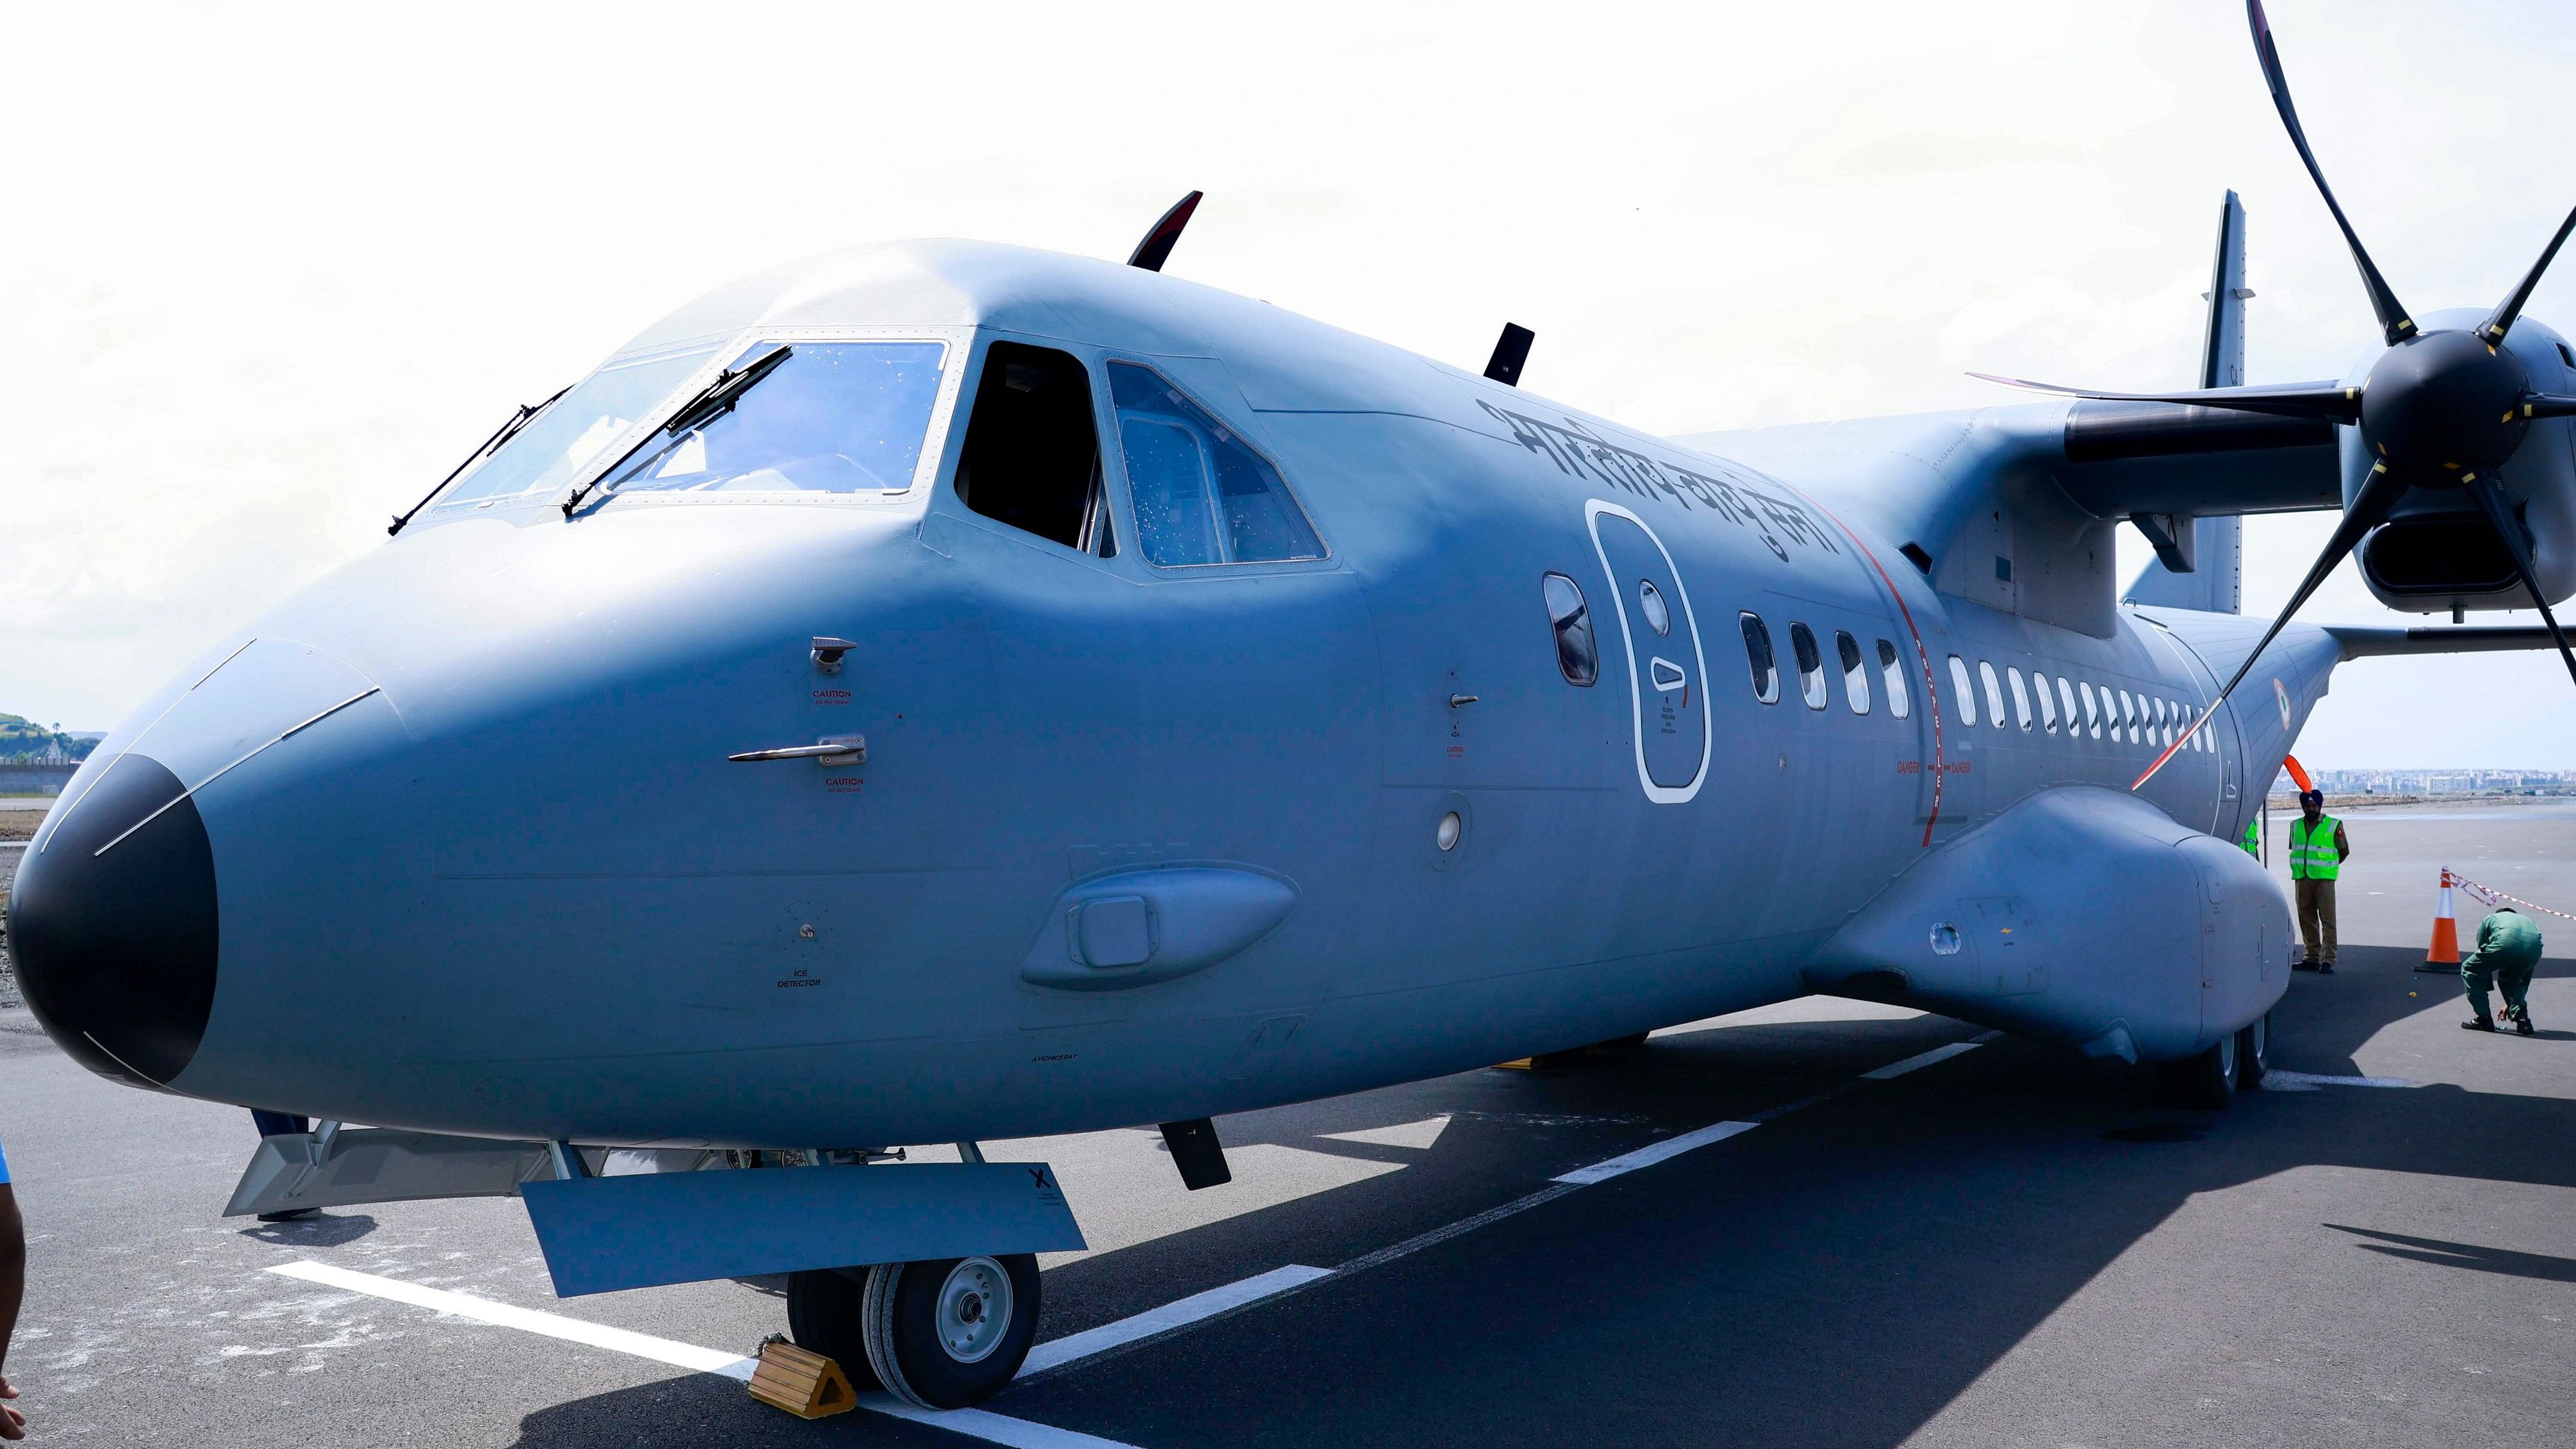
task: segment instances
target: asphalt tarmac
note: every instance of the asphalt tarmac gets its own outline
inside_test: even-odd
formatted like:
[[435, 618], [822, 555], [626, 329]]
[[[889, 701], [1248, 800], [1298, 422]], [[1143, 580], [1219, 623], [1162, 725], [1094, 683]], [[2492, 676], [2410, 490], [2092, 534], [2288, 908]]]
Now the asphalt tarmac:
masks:
[[[2456, 978], [2417, 973], [2441, 866], [2542, 904], [2576, 911], [2576, 803], [2351, 813], [2340, 971], [2296, 976], [2276, 1017], [2275, 1068], [2406, 1086], [2277, 1078], [2221, 1114], [2164, 1110], [2135, 1078], [1938, 1017], [1822, 998], [1666, 1031], [1641, 1048], [1540, 1072], [1496, 1069], [1220, 1121], [1236, 1182], [1187, 1194], [1149, 1131], [987, 1146], [989, 1156], [1055, 1162], [1093, 1249], [1047, 1259], [1042, 1346], [1262, 1274], [1298, 1287], [1034, 1374], [949, 1428], [864, 1411], [807, 1424], [751, 1401], [738, 1380], [641, 1356], [269, 1271], [309, 1263], [500, 1303], [740, 1355], [785, 1320], [775, 1284], [724, 1282], [557, 1301], [515, 1201], [402, 1204], [268, 1227], [216, 1217], [254, 1141], [245, 1112], [111, 1087], [63, 1059], [19, 1011], [0, 1009], [0, 1126], [33, 1238], [31, 1297], [7, 1366], [39, 1443], [310, 1445], [1123, 1444], [1149, 1449], [1255, 1444], [2120, 1445], [2568, 1445], [2576, 1432], [2576, 922], [2538, 916], [2554, 949], [2533, 992], [2538, 1038], [2467, 1034]], [[1756, 1124], [1601, 1181], [1553, 1179], [1727, 1122]]]

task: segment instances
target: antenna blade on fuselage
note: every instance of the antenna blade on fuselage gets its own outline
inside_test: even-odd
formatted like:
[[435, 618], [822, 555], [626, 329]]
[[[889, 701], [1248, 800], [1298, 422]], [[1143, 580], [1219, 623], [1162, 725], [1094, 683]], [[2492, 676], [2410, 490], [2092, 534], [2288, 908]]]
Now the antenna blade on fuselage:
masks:
[[1517, 385], [1534, 339], [1534, 332], [1517, 324], [1505, 323], [1483, 374], [1487, 379], [1511, 386]]
[[1164, 213], [1139, 242], [1127, 261], [1127, 265], [1150, 271], [1160, 271], [1203, 196], [1202, 192], [1193, 189]]

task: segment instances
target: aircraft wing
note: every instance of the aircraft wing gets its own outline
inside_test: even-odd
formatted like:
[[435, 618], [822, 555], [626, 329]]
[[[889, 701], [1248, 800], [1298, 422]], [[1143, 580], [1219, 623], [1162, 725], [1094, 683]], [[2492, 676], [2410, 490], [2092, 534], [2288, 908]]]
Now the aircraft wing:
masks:
[[2325, 630], [2338, 643], [2343, 661], [2372, 656], [2482, 652], [2555, 648], [2555, 642], [2546, 628], [2501, 626], [2407, 627], [2328, 625]]

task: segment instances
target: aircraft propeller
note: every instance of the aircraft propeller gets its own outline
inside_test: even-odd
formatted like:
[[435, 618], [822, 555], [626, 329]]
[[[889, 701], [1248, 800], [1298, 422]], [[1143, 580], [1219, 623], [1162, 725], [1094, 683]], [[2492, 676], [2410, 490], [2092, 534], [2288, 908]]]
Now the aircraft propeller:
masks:
[[2521, 362], [2502, 346], [2533, 289], [2576, 226], [2573, 210], [2515, 289], [2473, 330], [2420, 331], [2372, 260], [2331, 190], [2304, 136], [2261, 0], [2246, 0], [2255, 46], [2275, 106], [2303, 163], [2345, 237], [2388, 346], [2359, 387], [2329, 382], [2152, 393], [2103, 392], [1975, 373], [1982, 380], [2087, 399], [2156, 402], [2282, 416], [2319, 418], [2356, 427], [2375, 462], [2311, 570], [2219, 695], [2131, 785], [2141, 788], [2214, 716], [2288, 621], [2369, 531], [2384, 522], [2410, 488], [2464, 489], [2499, 538], [2576, 680], [2576, 658], [2537, 581], [2528, 539], [2512, 515], [2494, 474], [2519, 448], [2533, 419], [2576, 415], [2576, 397], [2535, 391]]

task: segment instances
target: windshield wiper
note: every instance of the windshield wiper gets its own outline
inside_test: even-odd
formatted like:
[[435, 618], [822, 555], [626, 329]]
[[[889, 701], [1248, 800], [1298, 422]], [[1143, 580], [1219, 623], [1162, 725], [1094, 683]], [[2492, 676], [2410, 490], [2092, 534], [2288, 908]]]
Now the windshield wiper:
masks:
[[[741, 368], [722, 370], [707, 386], [680, 407], [658, 433], [676, 438], [733, 409], [741, 396], [789, 359], [793, 347], [782, 345]], [[574, 489], [561, 506], [565, 518], [570, 519], [581, 502], [618, 465], [613, 465], [591, 480]]]
[[536, 405], [520, 405], [513, 416], [455, 467], [410, 510], [394, 517], [387, 531], [389, 535], [396, 535], [419, 512], [426, 507], [451, 483], [475, 463], [489, 456], [507, 443], [522, 429], [572, 389], [568, 386]]

